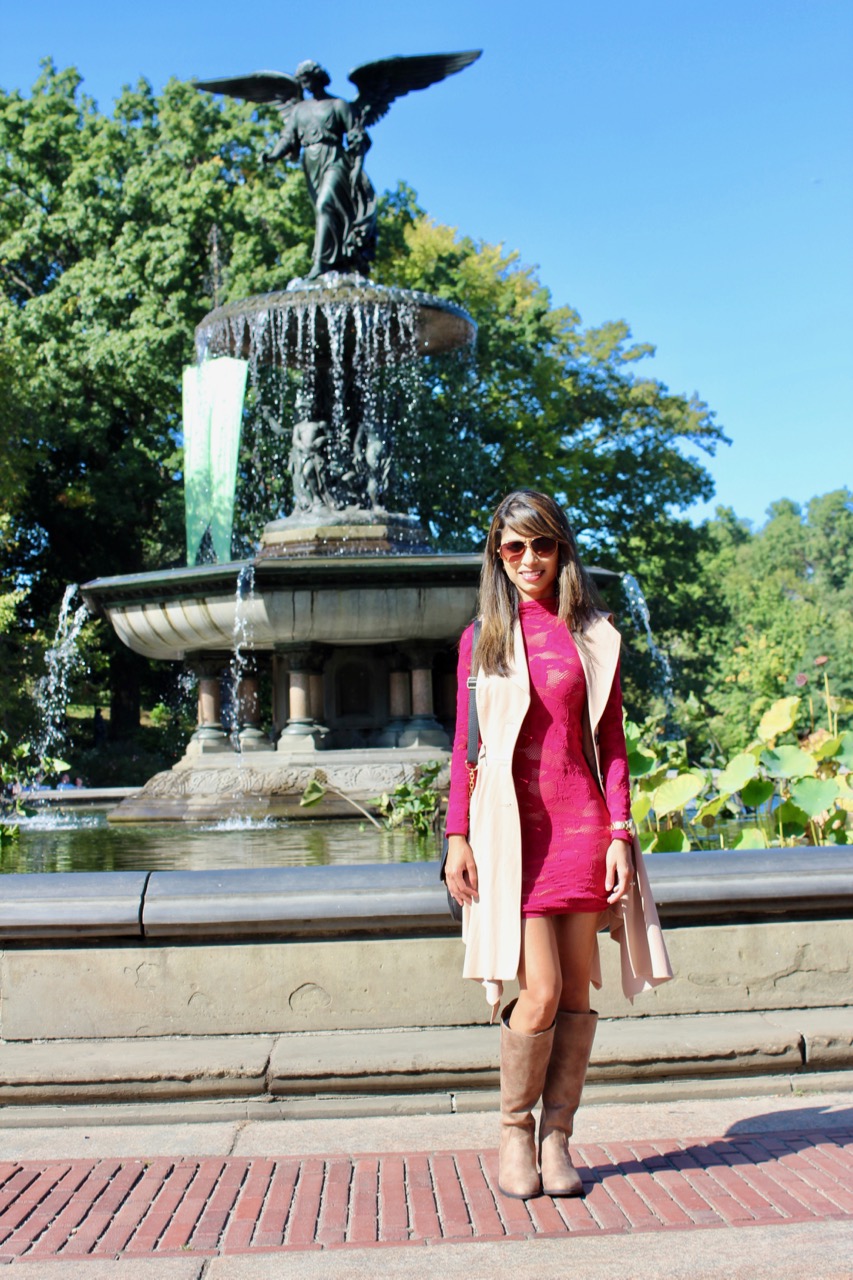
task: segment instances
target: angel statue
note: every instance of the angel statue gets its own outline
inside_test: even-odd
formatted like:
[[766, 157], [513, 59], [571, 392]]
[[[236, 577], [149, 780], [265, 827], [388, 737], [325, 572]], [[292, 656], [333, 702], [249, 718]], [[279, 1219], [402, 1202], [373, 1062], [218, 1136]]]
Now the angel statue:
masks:
[[264, 71], [216, 80], [196, 81], [196, 88], [255, 102], [277, 103], [283, 123], [280, 137], [261, 159], [268, 164], [282, 157], [297, 160], [300, 154], [315, 214], [316, 228], [310, 280], [331, 271], [367, 273], [376, 248], [376, 194], [363, 168], [363, 158], [371, 144], [366, 130], [384, 117], [393, 101], [413, 90], [424, 89], [467, 67], [479, 57], [481, 51], [464, 52], [388, 58], [358, 66], [348, 76], [359, 92], [352, 103], [327, 93], [330, 76], [316, 61], [301, 61], [293, 77], [285, 73]]

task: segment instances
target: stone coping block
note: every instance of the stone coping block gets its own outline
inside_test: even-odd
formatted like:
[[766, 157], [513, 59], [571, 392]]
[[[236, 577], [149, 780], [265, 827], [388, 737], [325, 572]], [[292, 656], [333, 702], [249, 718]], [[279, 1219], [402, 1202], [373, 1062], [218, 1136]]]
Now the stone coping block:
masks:
[[140, 937], [141, 915], [148, 872], [62, 872], [3, 875], [0, 890], [0, 941], [32, 939]]
[[[199, 940], [208, 937], [330, 936], [356, 932], [458, 934], [460, 928], [450, 918], [436, 862], [241, 869], [213, 871], [26, 874], [3, 877], [0, 905], [0, 943], [54, 938], [165, 937]], [[841, 915], [853, 912], [853, 848], [798, 848], [748, 851], [722, 851], [651, 855], [646, 862], [663, 923], [825, 912]]]
[[842, 847], [799, 847], [781, 849], [696, 851], [684, 854], [651, 854], [645, 860], [653, 892], [663, 920], [687, 916], [710, 916], [763, 913], [774, 914], [799, 908], [811, 911], [823, 910], [839, 913], [853, 909], [853, 849]]
[[439, 884], [436, 863], [359, 864], [316, 867], [258, 868], [220, 871], [153, 872], [144, 897], [143, 922], [146, 938], [251, 935], [295, 936], [321, 933], [378, 932], [419, 929], [442, 930], [450, 920], [444, 887]]

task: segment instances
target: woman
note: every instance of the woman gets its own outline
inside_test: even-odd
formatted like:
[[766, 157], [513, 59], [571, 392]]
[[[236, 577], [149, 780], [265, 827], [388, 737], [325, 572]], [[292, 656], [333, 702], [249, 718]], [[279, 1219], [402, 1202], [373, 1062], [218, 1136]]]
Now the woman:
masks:
[[[610, 913], [628, 954], [625, 987], [629, 994], [672, 976], [638, 849], [634, 850], [619, 674], [619, 634], [598, 607], [564, 512], [553, 499], [532, 490], [511, 492], [497, 507], [488, 535], [480, 588], [481, 627], [473, 662], [481, 745], [474, 789], [470, 796], [466, 760], [469, 678], [472, 666], [473, 624], [460, 641], [458, 711], [447, 822], [446, 886], [464, 908], [465, 976], [482, 980], [494, 1011], [505, 980], [518, 977], [519, 997], [504, 1009], [501, 1020], [501, 1105], [500, 1188], [513, 1197], [579, 1195], [583, 1188], [567, 1149], [595, 1035], [597, 1014], [589, 1008], [589, 982], [599, 980], [597, 937], [603, 911]], [[622, 913], [637, 875], [643, 918], [625, 929]], [[543, 1103], [537, 1157], [532, 1110], [541, 1095]]]

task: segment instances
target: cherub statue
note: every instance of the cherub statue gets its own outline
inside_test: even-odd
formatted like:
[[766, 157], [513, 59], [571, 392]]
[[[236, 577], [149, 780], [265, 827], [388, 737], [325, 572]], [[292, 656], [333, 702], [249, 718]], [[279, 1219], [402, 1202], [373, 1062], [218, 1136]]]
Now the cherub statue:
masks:
[[316, 229], [310, 279], [331, 271], [367, 273], [376, 247], [376, 194], [363, 168], [363, 156], [371, 145], [366, 129], [383, 118], [394, 100], [413, 90], [423, 89], [467, 67], [479, 57], [481, 50], [455, 53], [390, 58], [358, 66], [348, 75], [359, 91], [354, 103], [328, 94], [329, 75], [316, 61], [301, 61], [293, 77], [281, 72], [262, 71], [225, 79], [196, 81], [196, 88], [252, 101], [277, 103], [282, 117], [282, 133], [262, 160], [269, 163], [282, 157], [297, 159], [300, 153], [309, 191], [315, 209]]

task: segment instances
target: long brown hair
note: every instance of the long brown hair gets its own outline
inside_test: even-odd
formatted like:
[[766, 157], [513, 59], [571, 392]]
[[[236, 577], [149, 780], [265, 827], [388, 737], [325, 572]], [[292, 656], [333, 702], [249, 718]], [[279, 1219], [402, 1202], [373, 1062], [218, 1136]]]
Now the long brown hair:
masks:
[[575, 538], [564, 511], [552, 497], [532, 490], [522, 489], [510, 493], [498, 504], [489, 529], [480, 578], [479, 609], [482, 625], [476, 652], [476, 666], [486, 674], [508, 675], [512, 658], [514, 625], [518, 617], [518, 591], [505, 572], [499, 551], [502, 531], [507, 525], [527, 539], [542, 535], [558, 541], [559, 566], [555, 587], [558, 615], [577, 638], [584, 624], [600, 605], [598, 595], [579, 559]]

